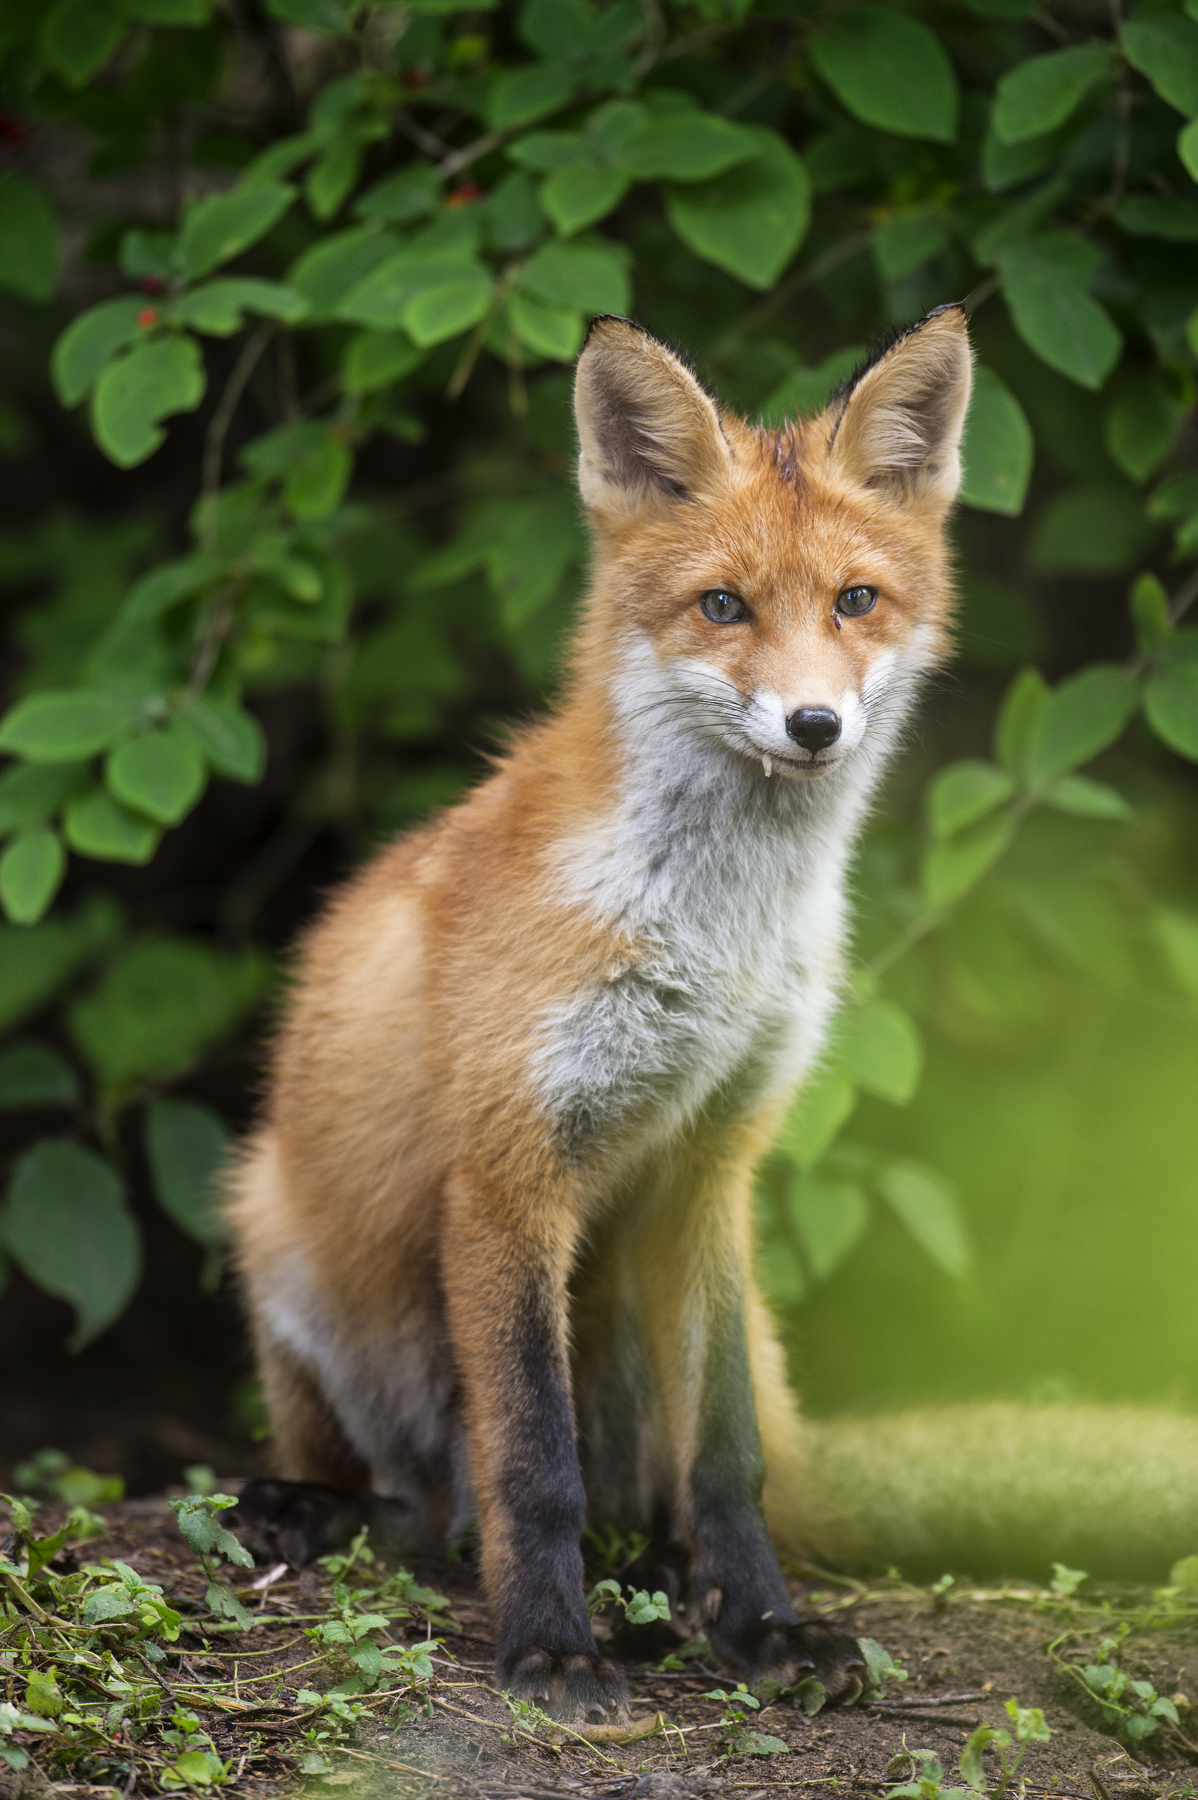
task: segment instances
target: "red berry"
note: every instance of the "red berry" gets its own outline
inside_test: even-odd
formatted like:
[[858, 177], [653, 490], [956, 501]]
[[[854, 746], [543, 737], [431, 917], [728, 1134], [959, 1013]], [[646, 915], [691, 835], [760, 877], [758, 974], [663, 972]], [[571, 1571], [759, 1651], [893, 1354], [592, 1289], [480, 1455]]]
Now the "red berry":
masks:
[[159, 320], [159, 314], [157, 308], [147, 307], [140, 310], [137, 316], [137, 324], [141, 327], [147, 329], [156, 325]]
[[0, 111], [0, 141], [14, 147], [20, 147], [28, 140], [30, 133], [28, 125], [16, 115], [6, 111]]
[[461, 207], [481, 197], [482, 190], [478, 183], [472, 180], [468, 180], [452, 190], [446, 199], [446, 204], [451, 207]]
[[165, 284], [161, 278], [153, 275], [147, 275], [140, 279], [139, 285], [142, 291], [148, 295], [158, 295], [164, 291]]

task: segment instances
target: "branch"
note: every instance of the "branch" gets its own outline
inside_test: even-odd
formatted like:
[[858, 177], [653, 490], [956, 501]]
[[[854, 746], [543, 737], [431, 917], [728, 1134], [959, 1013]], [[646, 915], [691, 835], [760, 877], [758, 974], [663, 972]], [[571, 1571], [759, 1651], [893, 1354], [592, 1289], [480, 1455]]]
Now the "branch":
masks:
[[246, 342], [235, 364], [207, 430], [202, 466], [201, 495], [204, 522], [202, 547], [208, 552], [215, 552], [217, 527], [215, 505], [205, 508], [203, 503], [215, 501], [219, 492], [224, 444], [230, 426], [247, 384], [275, 329], [274, 325], [262, 325]]

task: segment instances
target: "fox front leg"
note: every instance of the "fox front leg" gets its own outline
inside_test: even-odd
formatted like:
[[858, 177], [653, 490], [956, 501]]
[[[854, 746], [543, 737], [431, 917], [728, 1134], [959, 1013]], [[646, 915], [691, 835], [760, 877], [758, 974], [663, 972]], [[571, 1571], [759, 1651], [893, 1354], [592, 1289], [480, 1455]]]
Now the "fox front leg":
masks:
[[814, 1674], [834, 1698], [860, 1692], [863, 1663], [857, 1641], [816, 1621], [798, 1620], [767, 1530], [763, 1510], [764, 1466], [745, 1313], [749, 1287], [749, 1183], [753, 1156], [729, 1154], [729, 1145], [697, 1139], [688, 1159], [677, 1158], [637, 1217], [627, 1254], [640, 1288], [639, 1307], [675, 1460], [676, 1519], [692, 1563], [687, 1619], [707, 1636], [717, 1661], [749, 1684], [769, 1675], [786, 1687]]
[[814, 1675], [833, 1698], [854, 1699], [861, 1689], [865, 1666], [856, 1640], [820, 1621], [801, 1621], [795, 1612], [766, 1527], [762, 1507], [764, 1467], [753, 1396], [742, 1295], [727, 1287], [708, 1297], [692, 1459], [685, 1477], [684, 1504], [693, 1551], [692, 1603], [718, 1662], [750, 1686], [768, 1675], [788, 1687]]
[[564, 1207], [515, 1203], [476, 1178], [454, 1180], [447, 1195], [443, 1273], [452, 1343], [463, 1388], [472, 1477], [478, 1502], [483, 1576], [494, 1620], [498, 1685], [566, 1720], [612, 1721], [628, 1717], [627, 1685], [614, 1665], [599, 1655], [584, 1598], [580, 1540], [586, 1517], [586, 1501], [575, 1441], [567, 1347], [566, 1278], [574, 1246]]

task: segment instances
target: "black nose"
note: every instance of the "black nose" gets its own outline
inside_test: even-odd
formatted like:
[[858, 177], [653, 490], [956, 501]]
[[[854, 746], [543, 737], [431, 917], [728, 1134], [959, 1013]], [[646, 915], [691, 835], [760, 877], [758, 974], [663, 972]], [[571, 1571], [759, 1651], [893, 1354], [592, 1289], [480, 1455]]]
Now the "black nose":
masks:
[[789, 736], [803, 748], [814, 754], [835, 742], [840, 735], [842, 727], [841, 720], [837, 713], [826, 707], [804, 707], [799, 709], [786, 720], [786, 728]]

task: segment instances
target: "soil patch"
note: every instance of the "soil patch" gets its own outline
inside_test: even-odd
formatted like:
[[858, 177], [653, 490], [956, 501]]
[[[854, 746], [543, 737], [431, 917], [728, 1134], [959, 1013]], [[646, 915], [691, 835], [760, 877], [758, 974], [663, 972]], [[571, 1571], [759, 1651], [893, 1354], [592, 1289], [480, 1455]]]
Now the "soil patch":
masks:
[[[332, 1799], [336, 1791], [419, 1800], [678, 1799], [726, 1792], [738, 1800], [764, 1800], [778, 1789], [799, 1795], [877, 1795], [920, 1774], [903, 1750], [933, 1752], [943, 1765], [943, 1786], [961, 1789], [957, 1758], [979, 1725], [1010, 1729], [1005, 1701], [1042, 1710], [1051, 1737], [1031, 1744], [1015, 1782], [1005, 1789], [994, 1749], [983, 1756], [989, 1790], [1076, 1800], [1197, 1796], [1198, 1605], [1130, 1588], [1097, 1590], [1088, 1582], [1070, 1599], [1022, 1584], [980, 1589], [959, 1580], [940, 1593], [893, 1579], [867, 1587], [805, 1572], [791, 1580], [797, 1606], [880, 1642], [908, 1675], [854, 1706], [806, 1713], [790, 1699], [773, 1699], [746, 1713], [749, 1728], [786, 1745], [770, 1755], [746, 1755], [721, 1725], [726, 1708], [705, 1695], [736, 1686], [698, 1655], [680, 1667], [627, 1666], [639, 1736], [633, 1741], [592, 1743], [516, 1718], [492, 1687], [489, 1621], [470, 1562], [421, 1562], [416, 1580], [450, 1599], [453, 1625], [437, 1625], [430, 1682], [403, 1695], [364, 1692], [358, 1720], [340, 1723], [312, 1702], [353, 1672], [345, 1655], [315, 1644], [304, 1632], [331, 1613], [333, 1577], [323, 1569], [235, 1572], [234, 1587], [255, 1618], [250, 1630], [217, 1628], [203, 1603], [205, 1583], [163, 1497], [104, 1508], [110, 1535], [65, 1552], [81, 1563], [116, 1557], [161, 1588], [184, 1618], [179, 1638], [151, 1670], [165, 1712], [177, 1704], [194, 1715], [228, 1769], [227, 1781], [192, 1788], [262, 1800], [303, 1790], [307, 1800]], [[138, 1765], [132, 1778], [83, 1780], [56, 1755], [53, 1738], [18, 1733], [5, 1741], [26, 1747], [31, 1759], [22, 1771], [0, 1769], [2, 1800], [33, 1800], [33, 1795], [129, 1796], [172, 1790], [160, 1769]], [[1107, 1664], [1170, 1702], [1179, 1724], [1161, 1715], [1150, 1737], [1130, 1742], [1104, 1722], [1100, 1701], [1061, 1665]], [[6, 1642], [0, 1660], [0, 1693], [18, 1705], [25, 1691], [20, 1656]], [[432, 1635], [427, 1616], [374, 1632], [374, 1642], [409, 1645]], [[114, 1737], [134, 1749], [139, 1727], [122, 1724]], [[49, 1505], [37, 1516], [40, 1531], [53, 1527], [57, 1514]]]

